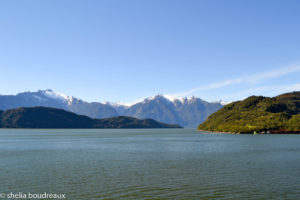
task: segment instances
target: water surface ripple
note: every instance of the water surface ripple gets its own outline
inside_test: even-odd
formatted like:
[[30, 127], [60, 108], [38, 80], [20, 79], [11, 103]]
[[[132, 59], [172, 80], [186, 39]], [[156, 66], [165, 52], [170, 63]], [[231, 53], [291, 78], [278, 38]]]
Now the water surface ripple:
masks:
[[216, 134], [204, 134], [191, 129], [118, 129], [61, 130], [0, 129], [0, 192], [46, 193], [64, 193], [68, 199], [76, 200], [99, 199], [255, 199], [300, 199], [300, 135], [238, 135]]

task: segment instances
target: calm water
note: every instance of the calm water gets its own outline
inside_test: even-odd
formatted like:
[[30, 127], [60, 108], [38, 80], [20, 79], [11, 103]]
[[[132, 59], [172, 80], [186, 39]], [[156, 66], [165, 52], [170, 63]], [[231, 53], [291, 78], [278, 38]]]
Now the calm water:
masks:
[[66, 194], [67, 199], [77, 200], [102, 199], [300, 199], [300, 135], [237, 135], [215, 134], [203, 134], [194, 130], [184, 129], [108, 130], [15, 130], [1, 129], [0, 134], [0, 193], [18, 192], [29, 193], [61, 193]]

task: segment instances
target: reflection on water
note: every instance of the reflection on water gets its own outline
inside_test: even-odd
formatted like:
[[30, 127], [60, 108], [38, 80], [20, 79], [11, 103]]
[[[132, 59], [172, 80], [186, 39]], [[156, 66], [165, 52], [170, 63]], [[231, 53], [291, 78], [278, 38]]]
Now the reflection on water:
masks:
[[300, 135], [245, 135], [203, 134], [191, 129], [167, 129], [85, 130], [43, 130], [1, 129], [0, 134], [0, 192], [62, 193], [66, 194], [67, 199], [200, 199], [300, 199]]

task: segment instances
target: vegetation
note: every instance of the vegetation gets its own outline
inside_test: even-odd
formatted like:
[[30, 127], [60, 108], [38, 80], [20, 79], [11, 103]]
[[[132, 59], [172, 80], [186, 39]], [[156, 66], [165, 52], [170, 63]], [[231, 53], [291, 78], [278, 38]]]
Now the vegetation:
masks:
[[60, 109], [51, 108], [45, 107], [29, 107], [27, 108], [21, 108], [13, 109], [5, 111], [0, 111], [0, 128], [182, 128], [178, 125], [172, 125], [158, 122], [152, 119], [148, 119], [140, 120], [132, 117], [128, 117], [124, 116], [102, 119], [93, 119], [86, 116], [80, 115]]
[[245, 133], [262, 132], [300, 132], [300, 92], [293, 92], [280, 95], [272, 98], [260, 96], [252, 96], [242, 101], [235, 102], [227, 105], [213, 114], [203, 123], [198, 126], [198, 130], [202, 130], [220, 132]]

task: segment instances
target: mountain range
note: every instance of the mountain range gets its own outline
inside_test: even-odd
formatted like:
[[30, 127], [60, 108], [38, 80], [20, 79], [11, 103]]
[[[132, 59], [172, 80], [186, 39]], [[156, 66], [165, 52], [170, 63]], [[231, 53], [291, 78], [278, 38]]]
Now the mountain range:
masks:
[[158, 121], [170, 124], [178, 124], [184, 127], [196, 127], [206, 119], [210, 115], [224, 106], [223, 102], [208, 102], [196, 97], [175, 98], [173, 99], [163, 95], [158, 95], [148, 98], [129, 106], [107, 102], [108, 103], [92, 102], [90, 103], [74, 97], [58, 93], [49, 89], [47, 90], [40, 90], [36, 92], [25, 92], [14, 95], [0, 95], [0, 110], [5, 110], [23, 107], [32, 107], [39, 106], [63, 109], [77, 114], [84, 115], [94, 118], [107, 118], [119, 116], [129, 116], [141, 119], [151, 118]]

